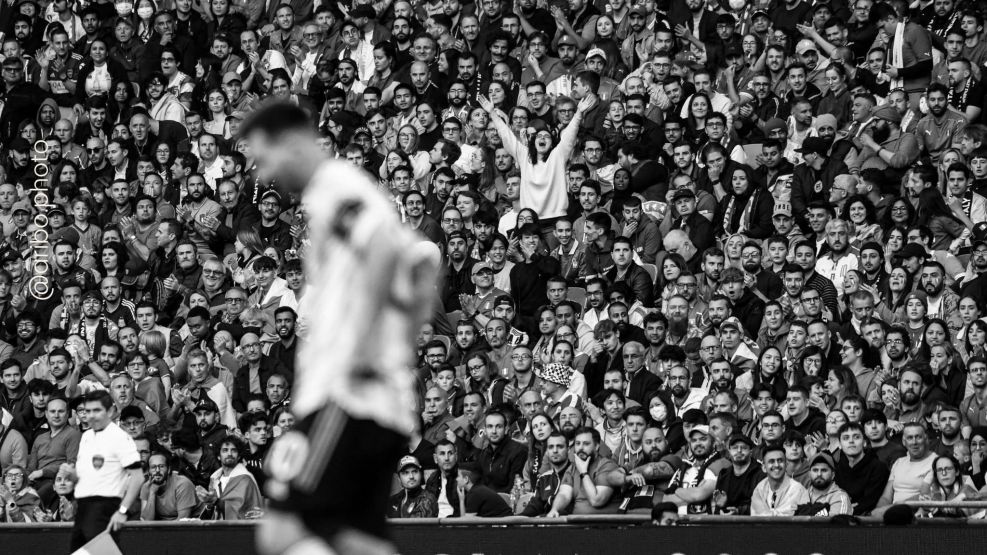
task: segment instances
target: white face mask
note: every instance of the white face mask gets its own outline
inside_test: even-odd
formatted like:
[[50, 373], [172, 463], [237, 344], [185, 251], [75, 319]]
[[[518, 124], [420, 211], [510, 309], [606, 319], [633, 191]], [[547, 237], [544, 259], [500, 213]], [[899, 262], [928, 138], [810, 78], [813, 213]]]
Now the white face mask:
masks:
[[667, 416], [667, 407], [662, 403], [651, 408], [649, 412], [653, 419], [658, 422], [663, 422]]
[[142, 7], [137, 10], [138, 16], [143, 19], [148, 19], [152, 16], [154, 12], [153, 8], [149, 7]]
[[115, 4], [115, 8], [118, 15], [122, 16], [126, 16], [130, 15], [133, 11], [133, 3], [125, 1], [123, 2], [118, 2]]

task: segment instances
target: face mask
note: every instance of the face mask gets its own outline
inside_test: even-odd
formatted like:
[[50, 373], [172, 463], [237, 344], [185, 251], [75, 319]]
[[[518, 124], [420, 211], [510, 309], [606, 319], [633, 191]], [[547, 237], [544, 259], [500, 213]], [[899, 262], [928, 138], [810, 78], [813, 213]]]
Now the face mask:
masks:
[[143, 19], [148, 19], [152, 16], [154, 12], [153, 8], [149, 7], [142, 7], [137, 10], [138, 16]]
[[663, 422], [667, 415], [667, 409], [664, 404], [660, 404], [651, 408], [649, 412], [653, 419], [658, 422]]
[[133, 4], [129, 2], [119, 2], [115, 4], [115, 8], [118, 15], [122, 16], [126, 16], [130, 15], [133, 11]]

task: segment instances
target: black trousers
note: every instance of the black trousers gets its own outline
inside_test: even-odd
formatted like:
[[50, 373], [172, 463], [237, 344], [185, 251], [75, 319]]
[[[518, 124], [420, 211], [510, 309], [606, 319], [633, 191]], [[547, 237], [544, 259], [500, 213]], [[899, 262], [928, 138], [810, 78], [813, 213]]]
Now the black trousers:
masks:
[[77, 499], [77, 510], [71, 540], [70, 553], [75, 551], [106, 530], [112, 516], [120, 507], [122, 499], [118, 497], [88, 497]]

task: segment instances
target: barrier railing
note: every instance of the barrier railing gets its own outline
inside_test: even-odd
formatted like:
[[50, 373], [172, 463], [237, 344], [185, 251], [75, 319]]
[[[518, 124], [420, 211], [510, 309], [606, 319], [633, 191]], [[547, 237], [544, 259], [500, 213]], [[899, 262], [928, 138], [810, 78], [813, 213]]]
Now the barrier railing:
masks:
[[[788, 553], [805, 554], [865, 553], [872, 555], [912, 553], [951, 554], [982, 552], [987, 520], [943, 519], [919, 519], [915, 526], [897, 527], [882, 526], [879, 518], [863, 517], [860, 527], [834, 524], [828, 517], [748, 517], [724, 515], [702, 515], [683, 518], [678, 526], [661, 528], [651, 526], [649, 514], [622, 515], [573, 515], [553, 519], [514, 517], [490, 519], [472, 517], [439, 519], [392, 519], [390, 531], [401, 555], [433, 555], [438, 552], [451, 555], [540, 554], [607, 554], [616, 552], [681, 553], [696, 555]], [[178, 522], [130, 522], [119, 535], [122, 553], [146, 555], [219, 555], [223, 554], [254, 555], [254, 521], [186, 521]], [[34, 524], [0, 524], [0, 545], [5, 553], [66, 554], [72, 525], [63, 523], [38, 523]], [[915, 501], [915, 506], [980, 508], [985, 502], [945, 503], [930, 501]]]

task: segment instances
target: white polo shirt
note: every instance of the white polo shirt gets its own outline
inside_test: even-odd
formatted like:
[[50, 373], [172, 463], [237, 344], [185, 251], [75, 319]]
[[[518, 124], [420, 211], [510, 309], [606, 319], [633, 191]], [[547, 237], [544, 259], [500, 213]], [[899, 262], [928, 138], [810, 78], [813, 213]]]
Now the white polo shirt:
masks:
[[122, 497], [125, 492], [127, 467], [140, 462], [140, 457], [133, 439], [116, 424], [111, 422], [104, 430], [97, 432], [91, 429], [83, 433], [80, 442], [76, 467], [79, 481], [75, 489], [76, 498], [97, 497]]

